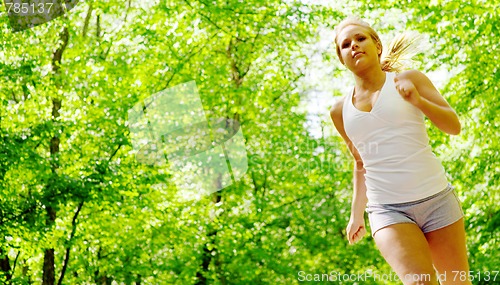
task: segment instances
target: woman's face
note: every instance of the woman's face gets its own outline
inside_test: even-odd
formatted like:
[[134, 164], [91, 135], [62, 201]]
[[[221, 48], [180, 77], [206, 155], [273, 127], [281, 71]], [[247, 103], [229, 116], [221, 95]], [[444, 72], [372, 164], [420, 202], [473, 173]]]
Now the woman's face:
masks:
[[337, 37], [337, 44], [339, 47], [342, 60], [347, 67], [352, 71], [363, 69], [368, 66], [375, 64], [379, 65], [379, 56], [381, 53], [381, 46], [374, 41], [365, 28], [357, 25], [349, 25], [345, 27]]

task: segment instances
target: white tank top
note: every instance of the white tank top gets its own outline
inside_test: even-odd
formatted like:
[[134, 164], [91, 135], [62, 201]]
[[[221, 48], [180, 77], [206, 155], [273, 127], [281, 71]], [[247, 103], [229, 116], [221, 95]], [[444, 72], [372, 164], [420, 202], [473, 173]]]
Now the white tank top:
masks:
[[352, 99], [352, 93], [346, 97], [343, 106], [343, 120], [346, 133], [360, 154], [366, 172], [365, 176], [368, 201], [372, 204], [388, 204], [414, 201], [428, 197], [445, 189], [448, 183], [443, 166], [431, 149], [424, 121], [424, 115], [420, 110], [404, 100], [395, 89], [394, 80], [395, 73], [386, 73], [386, 81], [379, 95], [370, 112], [359, 111], [354, 105]]

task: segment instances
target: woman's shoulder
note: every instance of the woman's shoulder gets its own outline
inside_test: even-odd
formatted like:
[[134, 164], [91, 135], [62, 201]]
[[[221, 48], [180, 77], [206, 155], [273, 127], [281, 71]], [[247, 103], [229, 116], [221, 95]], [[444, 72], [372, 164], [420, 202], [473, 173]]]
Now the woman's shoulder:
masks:
[[425, 74], [418, 70], [408, 70], [400, 73], [396, 75], [396, 76], [398, 80], [405, 79], [410, 80], [417, 88], [418, 89], [423, 88], [427, 90], [431, 90], [435, 89], [435, 88], [432, 82]]
[[428, 78], [425, 74], [420, 71], [415, 69], [410, 69], [412, 70], [406, 70], [396, 74], [395, 76], [397, 76], [399, 80], [400, 79], [408, 79], [414, 81], [412, 82], [417, 82], [422, 80], [424, 79], [428, 79]]
[[330, 114], [332, 118], [336, 116], [338, 116], [342, 114], [343, 105], [345, 100], [346, 96], [340, 96], [342, 97], [337, 97], [330, 110]]

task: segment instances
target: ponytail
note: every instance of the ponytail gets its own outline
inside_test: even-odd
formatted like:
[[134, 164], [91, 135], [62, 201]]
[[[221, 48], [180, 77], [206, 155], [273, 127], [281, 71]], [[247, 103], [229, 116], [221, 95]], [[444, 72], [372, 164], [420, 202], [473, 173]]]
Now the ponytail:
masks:
[[417, 33], [405, 32], [395, 37], [389, 45], [387, 51], [382, 54], [380, 62], [382, 70], [388, 72], [400, 72], [407, 68], [412, 62], [412, 57], [420, 52], [420, 48], [418, 44], [420, 37]]

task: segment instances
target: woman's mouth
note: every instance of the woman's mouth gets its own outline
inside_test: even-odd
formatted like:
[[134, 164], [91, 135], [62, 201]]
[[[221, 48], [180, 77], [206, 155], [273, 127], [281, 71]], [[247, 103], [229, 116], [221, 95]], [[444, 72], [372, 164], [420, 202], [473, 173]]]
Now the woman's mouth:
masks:
[[362, 52], [355, 52], [352, 57], [354, 58], [359, 55], [364, 53]]

